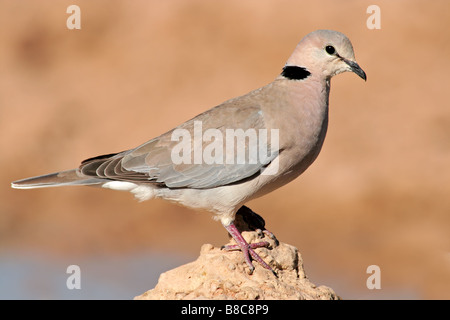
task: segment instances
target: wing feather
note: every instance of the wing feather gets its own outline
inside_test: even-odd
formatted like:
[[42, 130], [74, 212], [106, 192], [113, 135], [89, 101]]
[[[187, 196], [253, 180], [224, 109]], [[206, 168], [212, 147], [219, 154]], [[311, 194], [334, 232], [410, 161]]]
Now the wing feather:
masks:
[[[206, 164], [202, 156], [201, 163], [195, 163], [193, 157], [195, 152], [193, 140], [187, 149], [191, 162], [176, 164], [172, 157], [172, 152], [181, 141], [172, 138], [175, 129], [182, 129], [192, 137], [196, 137], [198, 124], [201, 124], [201, 137], [206, 129], [215, 129], [215, 133], [220, 134], [224, 141], [227, 134], [227, 129], [242, 130], [246, 133], [248, 129], [254, 130], [258, 134], [258, 130], [265, 128], [264, 118], [261, 109], [257, 106], [243, 106], [231, 101], [199, 115], [174, 129], [131, 150], [105, 157], [101, 156], [84, 161], [80, 168], [82, 174], [113, 180], [154, 183], [171, 188], [211, 188], [239, 182], [257, 174], [279, 154], [270, 152], [270, 136], [268, 140], [269, 158], [264, 163], [248, 163], [251, 144], [256, 142], [247, 137], [243, 143], [247, 161], [243, 164], [237, 163], [237, 142], [235, 141], [234, 155], [231, 162], [226, 162], [226, 156], [231, 150], [224, 148], [222, 161], [217, 161], [210, 164]], [[214, 142], [201, 140], [201, 151]]]

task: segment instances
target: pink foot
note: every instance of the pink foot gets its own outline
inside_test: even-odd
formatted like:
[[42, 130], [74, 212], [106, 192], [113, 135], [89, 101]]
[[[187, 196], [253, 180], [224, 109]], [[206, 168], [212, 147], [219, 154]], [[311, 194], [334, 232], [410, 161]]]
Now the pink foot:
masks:
[[225, 227], [229, 233], [233, 238], [236, 241], [237, 245], [232, 245], [224, 246], [223, 249], [228, 250], [241, 250], [244, 255], [245, 260], [250, 269], [250, 274], [252, 274], [255, 268], [252, 263], [250, 256], [262, 266], [266, 269], [270, 270], [276, 275], [270, 266], [266, 263], [264, 261], [253, 249], [262, 247], [266, 247], [270, 244], [267, 242], [262, 242], [254, 243], [250, 244], [245, 240], [240, 232], [233, 223], [232, 223]]

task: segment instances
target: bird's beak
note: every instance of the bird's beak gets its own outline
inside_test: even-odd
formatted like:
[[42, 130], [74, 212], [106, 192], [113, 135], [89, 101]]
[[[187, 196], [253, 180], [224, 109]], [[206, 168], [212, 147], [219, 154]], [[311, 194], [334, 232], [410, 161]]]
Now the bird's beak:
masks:
[[366, 81], [367, 79], [366, 74], [360, 66], [354, 61], [349, 60], [345, 59], [343, 59], [345, 63], [349, 66], [352, 72], [353, 72]]

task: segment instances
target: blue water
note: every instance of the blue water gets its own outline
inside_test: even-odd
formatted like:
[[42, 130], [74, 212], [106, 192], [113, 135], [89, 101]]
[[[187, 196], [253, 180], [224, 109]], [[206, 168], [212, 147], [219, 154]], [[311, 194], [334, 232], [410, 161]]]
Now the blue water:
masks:
[[[34, 252], [1, 252], [0, 257], [0, 299], [131, 299], [155, 286], [161, 273], [188, 262], [196, 258], [179, 255], [156, 253], [155, 252], [123, 255], [86, 257], [56, 257]], [[75, 274], [66, 272], [69, 265], [77, 265], [80, 269], [79, 277], [81, 289], [69, 289], [67, 285], [67, 279]]]

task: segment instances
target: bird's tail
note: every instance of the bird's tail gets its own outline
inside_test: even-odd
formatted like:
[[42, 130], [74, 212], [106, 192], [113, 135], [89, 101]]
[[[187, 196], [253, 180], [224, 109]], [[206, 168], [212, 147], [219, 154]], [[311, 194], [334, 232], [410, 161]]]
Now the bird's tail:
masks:
[[96, 178], [83, 175], [76, 169], [72, 169], [74, 170], [63, 171], [40, 176], [33, 177], [15, 181], [11, 183], [11, 187], [17, 189], [30, 189], [37, 188], [52, 187], [74, 185], [94, 185], [104, 183], [105, 181], [101, 179]]

